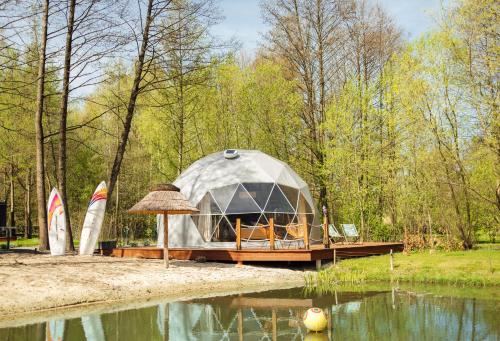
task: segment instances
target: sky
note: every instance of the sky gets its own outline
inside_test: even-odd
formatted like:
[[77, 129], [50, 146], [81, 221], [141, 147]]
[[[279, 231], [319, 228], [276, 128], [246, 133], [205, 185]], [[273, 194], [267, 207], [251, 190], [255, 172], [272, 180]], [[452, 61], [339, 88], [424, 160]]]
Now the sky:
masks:
[[[225, 19], [212, 30], [214, 34], [224, 39], [236, 38], [242, 45], [242, 49], [251, 53], [255, 52], [261, 39], [262, 34], [266, 32], [267, 28], [262, 19], [260, 5], [260, 0], [218, 0], [219, 6]], [[374, 0], [373, 3], [379, 3], [394, 18], [396, 25], [400, 27], [403, 31], [405, 36], [409, 39], [417, 37], [422, 33], [436, 26], [433, 18], [439, 10], [441, 6], [441, 0]]]

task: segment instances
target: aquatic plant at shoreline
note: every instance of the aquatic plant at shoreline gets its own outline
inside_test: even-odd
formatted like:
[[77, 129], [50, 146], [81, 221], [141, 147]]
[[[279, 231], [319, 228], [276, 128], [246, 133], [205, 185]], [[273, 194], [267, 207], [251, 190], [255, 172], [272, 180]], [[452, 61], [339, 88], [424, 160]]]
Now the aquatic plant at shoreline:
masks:
[[390, 270], [390, 256], [386, 255], [356, 259], [343, 260], [335, 265], [315, 273], [305, 275], [306, 287], [322, 291], [343, 284], [357, 284], [369, 282], [414, 283], [441, 284], [470, 287], [500, 286], [500, 258], [498, 249], [488, 250], [482, 250], [451, 252], [417, 252], [406, 254], [394, 254], [394, 270]]

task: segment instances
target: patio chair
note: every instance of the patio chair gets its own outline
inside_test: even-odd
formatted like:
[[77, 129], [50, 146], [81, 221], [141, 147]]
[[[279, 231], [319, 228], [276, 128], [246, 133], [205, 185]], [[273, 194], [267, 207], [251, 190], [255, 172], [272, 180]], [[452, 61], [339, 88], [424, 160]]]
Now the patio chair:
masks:
[[257, 226], [253, 227], [249, 227], [241, 228], [241, 236], [242, 240], [265, 240], [269, 239], [269, 232], [267, 227], [265, 226]]
[[278, 248], [285, 248], [290, 249], [293, 245], [296, 248], [304, 247], [304, 234], [303, 227], [299, 224], [294, 223], [290, 223], [285, 226], [285, 236], [279, 236], [279, 240], [278, 238], [277, 241]]
[[356, 224], [341, 224], [344, 235], [346, 239], [347, 242], [349, 237], [350, 238], [351, 238], [354, 243], [359, 237], [359, 234], [355, 225]]
[[346, 240], [345, 236], [344, 236], [338, 232], [337, 228], [333, 225], [335, 224], [329, 224], [328, 227], [328, 236], [331, 243], [334, 244], [338, 239], [342, 239]]

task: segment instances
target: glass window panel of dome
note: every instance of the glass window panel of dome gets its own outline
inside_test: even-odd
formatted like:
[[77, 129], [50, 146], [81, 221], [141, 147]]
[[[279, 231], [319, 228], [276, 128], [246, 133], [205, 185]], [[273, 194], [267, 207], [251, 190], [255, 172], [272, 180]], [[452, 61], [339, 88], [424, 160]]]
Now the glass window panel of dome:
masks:
[[288, 226], [294, 223], [295, 214], [291, 213], [265, 213], [265, 218], [269, 221], [271, 217], [274, 220], [275, 232], [278, 236], [284, 237], [286, 235], [286, 231], [287, 227]]
[[294, 213], [271, 212], [270, 212], [266, 212], [265, 215], [266, 218], [269, 222], [269, 219], [273, 217], [275, 226], [285, 226], [289, 224], [293, 223], [295, 215]]
[[258, 226], [268, 226], [269, 224], [269, 222], [265, 214], [263, 214], [265, 213], [261, 214], [256, 224]]
[[233, 227], [235, 230], [236, 228], [236, 222], [237, 218], [240, 218], [242, 227], [251, 226], [256, 226], [260, 219], [261, 215], [261, 213], [250, 213], [246, 214], [231, 214], [226, 216], [227, 219]]
[[303, 225], [305, 221], [308, 225], [308, 226], [315, 225], [320, 226], [320, 224], [315, 224], [314, 218], [315, 220], [315, 215], [313, 214], [308, 214], [304, 213], [300, 214], [301, 213], [297, 214], [297, 219], [299, 224], [302, 225]]
[[236, 234], [232, 226], [229, 222], [224, 216], [219, 223], [218, 227], [216, 232], [212, 238], [212, 241], [223, 242], [234, 242], [236, 239]]
[[275, 185], [268, 200], [265, 210], [266, 213], [274, 212], [289, 213], [294, 213], [295, 211], [291, 206], [283, 193], [279, 187], [279, 186]]
[[218, 235], [219, 229], [219, 225], [224, 216], [212, 216], [210, 229], [211, 233], [207, 241], [214, 241], [214, 236], [217, 235]]
[[200, 212], [198, 213], [202, 215], [207, 214], [220, 214], [222, 213], [218, 205], [213, 197], [210, 192], [207, 192], [202, 199], [198, 204], [197, 207]]
[[238, 187], [225, 212], [227, 215], [231, 214], [254, 213], [260, 213], [261, 210], [245, 188], [240, 184]]
[[265, 218], [262, 219], [262, 213], [250, 213], [252, 214], [247, 214], [227, 215], [226, 217], [235, 230], [236, 232], [236, 219], [241, 218], [242, 240], [257, 239], [262, 239], [262, 235], [266, 236], [265, 229], [263, 234], [262, 230], [258, 231], [253, 229], [259, 226], [265, 228], [268, 226]]
[[221, 216], [213, 215], [193, 215], [192, 218], [200, 234], [205, 241], [210, 241], [212, 235], [216, 226], [216, 223], [220, 220]]
[[251, 196], [259, 206], [263, 210], [266, 204], [272, 189], [275, 183], [243, 183], [243, 185]]
[[229, 203], [233, 197], [238, 186], [238, 184], [233, 184], [231, 185], [230, 185], [218, 188], [212, 189], [210, 191], [213, 197], [222, 211], [224, 212], [226, 209]]
[[312, 209], [309, 204], [305, 199], [304, 195], [301, 193], [300, 192], [297, 208], [297, 214], [304, 213], [311, 214], [313, 213]]
[[314, 215], [312, 214], [306, 214], [306, 219], [310, 228], [310, 236], [311, 241], [318, 242], [322, 242], [323, 234], [323, 225], [321, 224], [315, 224], [314, 221]]
[[283, 185], [278, 185], [282, 191], [285, 195], [293, 209], [295, 210], [297, 206], [298, 198], [299, 194], [299, 190], [298, 189]]

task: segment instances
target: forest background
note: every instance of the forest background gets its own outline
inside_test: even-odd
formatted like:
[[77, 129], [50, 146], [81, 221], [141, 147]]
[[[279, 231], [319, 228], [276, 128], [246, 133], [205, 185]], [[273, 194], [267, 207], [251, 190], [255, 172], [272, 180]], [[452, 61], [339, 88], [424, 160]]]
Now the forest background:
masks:
[[243, 58], [236, 40], [223, 41], [211, 35], [211, 28], [223, 19], [215, 1], [206, 0], [39, 0], [0, 0], [0, 200], [9, 203], [9, 225], [22, 227], [26, 237], [40, 235], [40, 249], [47, 248], [46, 228], [46, 198], [52, 187], [58, 187], [67, 205], [70, 242], [78, 238], [90, 195], [99, 181], [107, 180], [111, 194], [102, 239], [154, 238], [154, 223], [151, 218], [138, 219], [125, 212], [158, 182], [171, 182], [194, 161], [206, 155], [229, 148], [258, 149], [287, 163], [307, 181], [317, 202], [319, 213], [325, 205], [334, 224], [355, 222], [364, 240], [392, 240], [415, 237], [417, 243], [429, 244], [431, 232], [442, 238], [442, 243], [470, 249], [481, 235], [494, 239], [500, 227], [499, 6], [495, 0], [462, 0], [448, 3], [437, 19], [438, 27], [409, 42], [382, 6], [367, 0], [268, 0], [261, 3], [262, 16], [269, 28], [255, 56]]

